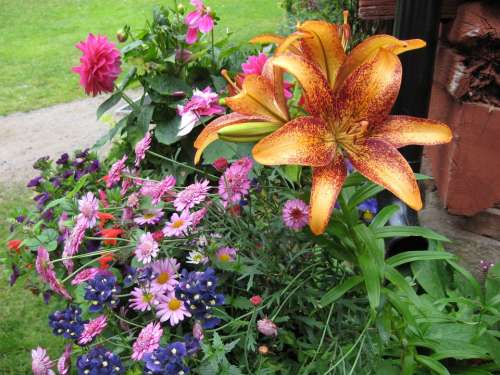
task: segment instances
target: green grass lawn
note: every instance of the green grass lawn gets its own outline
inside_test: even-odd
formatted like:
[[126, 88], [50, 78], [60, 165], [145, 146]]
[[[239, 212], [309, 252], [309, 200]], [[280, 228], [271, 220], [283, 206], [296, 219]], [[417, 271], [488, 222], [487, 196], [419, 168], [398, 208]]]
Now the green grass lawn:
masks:
[[[143, 27], [146, 17], [150, 17], [154, 4], [172, 5], [174, 0], [20, 0], [0, 0], [0, 99], [0, 115], [39, 108], [84, 97], [83, 91], [78, 84], [78, 77], [70, 71], [71, 67], [78, 64], [79, 52], [73, 45], [86, 37], [89, 32], [107, 35], [113, 39], [116, 31], [125, 24], [129, 24], [133, 27]], [[246, 40], [258, 33], [269, 31], [275, 31], [282, 16], [282, 12], [276, 0], [205, 0], [215, 10], [221, 19], [218, 29], [223, 33], [227, 28], [234, 31], [236, 40]], [[188, 0], [183, 0], [184, 5], [189, 5]]]

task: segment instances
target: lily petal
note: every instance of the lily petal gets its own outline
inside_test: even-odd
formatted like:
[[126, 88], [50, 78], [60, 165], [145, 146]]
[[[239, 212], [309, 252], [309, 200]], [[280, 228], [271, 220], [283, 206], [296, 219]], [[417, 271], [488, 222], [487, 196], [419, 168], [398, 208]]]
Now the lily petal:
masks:
[[254, 115], [264, 117], [269, 121], [274, 122], [286, 122], [288, 119], [288, 113], [283, 113], [280, 107], [276, 102], [274, 98], [274, 88], [272, 82], [263, 76], [254, 74], [246, 75], [242, 86], [242, 91], [238, 94], [234, 96], [226, 98], [226, 104], [234, 111], [246, 115]]
[[376, 54], [380, 48], [384, 48], [395, 54], [398, 54], [425, 46], [425, 42], [419, 39], [407, 40], [408, 41], [401, 40], [389, 35], [375, 35], [366, 39], [355, 47], [347, 57], [339, 70], [336, 82], [335, 83], [335, 92], [339, 89], [345, 80], [360, 66]]
[[347, 150], [348, 155], [354, 167], [364, 176], [374, 182], [382, 186], [391, 192], [413, 209], [418, 210], [422, 209], [422, 202], [418, 186], [413, 172], [408, 163], [400, 153], [391, 145], [384, 141], [376, 139], [367, 139], [363, 145], [359, 145], [355, 153], [351, 151]]
[[336, 77], [339, 69], [346, 57], [338, 30], [337, 25], [323, 21], [311, 20], [299, 25], [298, 30], [306, 32], [313, 36], [312, 38], [303, 38], [300, 42], [302, 51], [305, 57], [311, 60], [318, 65], [327, 79], [331, 88], [333, 88], [335, 83]]
[[378, 51], [376, 55], [356, 69], [348, 78], [338, 92], [336, 99], [336, 111], [335, 116], [339, 119], [348, 119], [352, 122], [368, 121], [370, 127], [380, 123], [387, 117], [398, 95], [401, 82], [402, 73], [402, 69], [400, 61], [394, 54], [382, 48]]
[[323, 233], [327, 226], [336, 201], [346, 177], [347, 173], [342, 155], [338, 153], [331, 163], [326, 166], [313, 168], [313, 173], [312, 188], [310, 202], [311, 211], [309, 224], [312, 232], [317, 235]]
[[243, 115], [239, 113], [233, 113], [226, 115], [222, 116], [216, 119], [206, 126], [198, 136], [194, 143], [194, 147], [197, 149], [194, 162], [196, 164], [198, 164], [201, 158], [201, 156], [206, 147], [218, 139], [218, 131], [226, 126], [253, 121], [266, 121], [266, 119], [257, 116], [253, 116]]
[[309, 114], [326, 118], [330, 117], [333, 111], [334, 101], [332, 92], [325, 77], [315, 64], [299, 56], [288, 54], [275, 57], [273, 64], [284, 69], [296, 77], [303, 89], [305, 100], [305, 108]]
[[452, 133], [449, 127], [443, 123], [433, 120], [408, 116], [389, 116], [385, 122], [378, 126], [371, 132], [370, 137], [380, 139], [385, 141], [397, 148], [409, 145], [436, 145], [450, 142], [452, 138]]
[[286, 116], [287, 122], [290, 118], [287, 103], [287, 99], [285, 98], [284, 79], [283, 77], [284, 73], [283, 69], [273, 64], [274, 57], [269, 57], [263, 67], [262, 75], [268, 79], [272, 84], [273, 82], [274, 96], [276, 103], [280, 110], [282, 114]]
[[327, 165], [334, 158], [335, 146], [333, 142], [327, 142], [325, 139], [331, 138], [331, 132], [327, 124], [319, 118], [306, 116], [297, 118], [287, 123], [273, 133], [263, 139], [256, 144], [253, 149], [253, 155], [256, 161], [265, 165], [282, 165], [289, 164], [296, 165], [313, 166], [317, 167]]
[[284, 52], [287, 48], [291, 52], [296, 54], [300, 54], [300, 50], [299, 50], [297, 45], [296, 40], [304, 36], [297, 33], [294, 33], [286, 37], [276, 34], [262, 34], [250, 39], [250, 43], [255, 44], [273, 44], [277, 45], [280, 53]]

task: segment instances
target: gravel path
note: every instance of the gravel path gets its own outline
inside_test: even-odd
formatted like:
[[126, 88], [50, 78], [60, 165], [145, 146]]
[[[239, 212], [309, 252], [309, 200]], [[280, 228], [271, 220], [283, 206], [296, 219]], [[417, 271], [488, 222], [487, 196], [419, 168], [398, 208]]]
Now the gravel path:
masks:
[[17, 113], [6, 116], [0, 116], [0, 184], [9, 185], [24, 182], [35, 175], [36, 171], [32, 170], [32, 165], [39, 157], [46, 156], [56, 157], [63, 153], [92, 146], [98, 139], [108, 131], [108, 126], [96, 120], [96, 108], [106, 99], [102, 96], [58, 105], [25, 113]]

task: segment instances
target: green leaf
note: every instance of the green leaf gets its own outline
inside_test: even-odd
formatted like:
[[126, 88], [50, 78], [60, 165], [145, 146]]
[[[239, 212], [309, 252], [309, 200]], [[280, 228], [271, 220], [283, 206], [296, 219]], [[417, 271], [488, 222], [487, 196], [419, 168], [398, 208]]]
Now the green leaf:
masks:
[[98, 119], [106, 112], [114, 106], [119, 102], [122, 96], [122, 91], [118, 91], [113, 94], [100, 105], [97, 110], [97, 119]]
[[346, 279], [343, 283], [339, 285], [334, 287], [324, 294], [320, 301], [320, 305], [323, 307], [326, 307], [340, 298], [346, 293], [350, 290], [358, 285], [363, 281], [363, 277], [358, 275], [359, 276], [353, 276]]
[[147, 105], [142, 107], [140, 112], [138, 116], [136, 125], [140, 130], [143, 136], [145, 135], [148, 129], [152, 119], [155, 107], [153, 106], [155, 105]]
[[146, 79], [147, 83], [151, 86], [151, 88], [157, 92], [162, 95], [170, 95], [176, 92], [182, 91], [187, 94], [191, 92], [191, 87], [184, 81], [178, 78], [168, 75], [164, 74], [162, 75], [148, 76]]
[[482, 293], [481, 286], [479, 283], [471, 273], [456, 262], [452, 260], [447, 260], [448, 264], [452, 267], [468, 282], [472, 289], [476, 297], [482, 299]]
[[298, 182], [300, 175], [302, 169], [301, 166], [295, 165], [287, 165], [283, 167], [284, 175], [292, 182]]
[[421, 364], [427, 367], [433, 371], [440, 375], [450, 375], [449, 370], [448, 372], [447, 368], [438, 361], [430, 357], [422, 355], [416, 354], [415, 357], [416, 361]]
[[[426, 259], [424, 258], [418, 261], [412, 263], [411, 267], [415, 278], [425, 291], [431, 296], [436, 299], [445, 298], [446, 296], [446, 290], [448, 286], [446, 282], [446, 274], [447, 270], [443, 267], [445, 264], [437, 262], [430, 262], [427, 260], [438, 259], [430, 256]], [[437, 252], [443, 255], [452, 255], [452, 254], [444, 252]], [[451, 259], [456, 258], [453, 256], [441, 259]], [[429, 251], [431, 253], [435, 252]]]
[[180, 116], [176, 116], [168, 120], [159, 122], [158, 122], [156, 127], [154, 131], [155, 136], [158, 141], [159, 142], [166, 145], [170, 145], [175, 143], [181, 139], [178, 135], [180, 123]]
[[348, 204], [350, 209], [353, 209], [363, 202], [379, 193], [385, 189], [378, 185], [374, 184], [370, 182], [364, 186], [356, 190], [349, 200]]
[[128, 44], [121, 49], [121, 53], [124, 54], [136, 49], [141, 46], [145, 44], [142, 40], [136, 40]]
[[396, 267], [403, 264], [416, 261], [441, 260], [454, 259], [458, 258], [454, 254], [446, 252], [440, 251], [433, 251], [427, 250], [419, 251], [421, 250], [415, 251], [407, 251], [396, 255], [386, 259], [386, 264]]
[[489, 271], [486, 278], [485, 285], [485, 296], [486, 304], [496, 307], [500, 304], [499, 296], [500, 286], [500, 263], [495, 264]]
[[119, 91], [123, 91], [128, 86], [132, 79], [134, 77], [137, 70], [137, 68], [133, 67], [133, 68], [129, 70], [125, 76], [121, 81], [118, 88]]
[[395, 213], [399, 211], [399, 206], [397, 205], [388, 205], [390, 206], [386, 206], [379, 211], [375, 217], [374, 217], [369, 226], [372, 228], [380, 228], [384, 226]]
[[417, 236], [423, 237], [429, 239], [446, 242], [451, 242], [448, 238], [437, 233], [430, 229], [422, 227], [414, 226], [388, 226], [386, 227], [378, 228], [374, 229], [375, 235], [378, 239], [379, 238], [406, 237]]
[[111, 142], [115, 135], [120, 132], [124, 128], [127, 123], [128, 116], [122, 118], [117, 124], [110, 129], [108, 133], [103, 136], [96, 142], [92, 148], [94, 149], [98, 148], [102, 146], [108, 142]]

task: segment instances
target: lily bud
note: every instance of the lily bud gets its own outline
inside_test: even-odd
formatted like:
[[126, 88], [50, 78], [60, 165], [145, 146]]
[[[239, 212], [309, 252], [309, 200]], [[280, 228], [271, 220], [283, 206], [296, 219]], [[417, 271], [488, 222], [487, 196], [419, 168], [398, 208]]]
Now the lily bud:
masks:
[[116, 36], [117, 40], [121, 43], [124, 43], [128, 38], [128, 36], [123, 29], [121, 29], [117, 31]]

